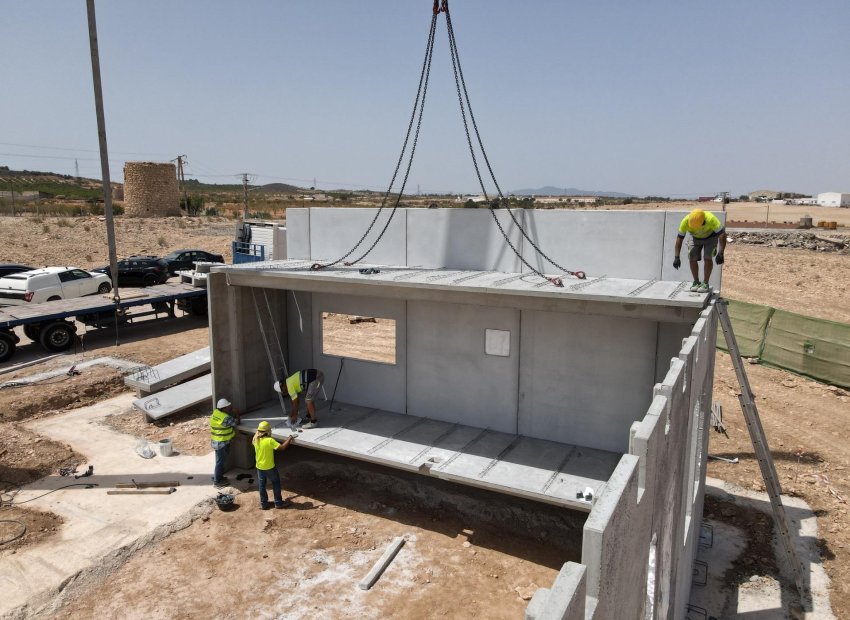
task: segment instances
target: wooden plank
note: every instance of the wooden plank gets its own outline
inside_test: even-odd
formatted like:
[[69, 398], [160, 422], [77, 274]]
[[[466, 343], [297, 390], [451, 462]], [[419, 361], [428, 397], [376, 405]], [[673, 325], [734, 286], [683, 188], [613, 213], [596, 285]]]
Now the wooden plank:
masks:
[[402, 537], [395, 537], [382, 556], [373, 566], [369, 572], [359, 584], [360, 590], [369, 590], [380, 577], [387, 567], [397, 554], [406, 540]]

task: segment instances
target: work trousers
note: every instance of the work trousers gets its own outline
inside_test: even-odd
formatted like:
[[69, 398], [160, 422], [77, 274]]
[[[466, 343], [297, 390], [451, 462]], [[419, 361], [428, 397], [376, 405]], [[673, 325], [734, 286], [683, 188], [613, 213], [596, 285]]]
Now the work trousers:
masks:
[[266, 489], [266, 482], [270, 481], [272, 486], [274, 498], [275, 506], [282, 507], [284, 504], [281, 491], [281, 482], [279, 474], [276, 468], [265, 470], [257, 469], [258, 485], [261, 507], [265, 508], [269, 506], [268, 496]]
[[221, 447], [215, 450], [215, 465], [213, 479], [214, 484], [222, 481], [224, 470], [228, 455], [230, 445], [229, 441]]

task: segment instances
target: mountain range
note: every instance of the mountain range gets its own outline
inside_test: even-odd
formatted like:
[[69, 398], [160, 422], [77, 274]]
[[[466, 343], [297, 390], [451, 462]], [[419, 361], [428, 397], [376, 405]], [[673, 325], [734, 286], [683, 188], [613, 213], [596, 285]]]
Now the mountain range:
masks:
[[535, 189], [525, 189], [513, 190], [511, 193], [515, 195], [526, 196], [534, 195], [539, 196], [592, 196], [622, 198], [632, 197], [632, 195], [624, 193], [612, 191], [586, 190], [574, 188], [562, 188], [551, 186], [546, 186]]

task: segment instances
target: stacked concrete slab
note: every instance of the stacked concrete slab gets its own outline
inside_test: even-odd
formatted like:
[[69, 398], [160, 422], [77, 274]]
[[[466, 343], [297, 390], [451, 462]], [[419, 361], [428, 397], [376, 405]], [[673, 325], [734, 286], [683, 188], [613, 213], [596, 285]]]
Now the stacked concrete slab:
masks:
[[[583, 536], [581, 564], [567, 564], [555, 584], [534, 597], [529, 617], [605, 618], [683, 618], [701, 515], [714, 354], [715, 318], [709, 296], [686, 292], [680, 282], [690, 278], [679, 271], [677, 282], [666, 275], [681, 214], [620, 212], [528, 211], [514, 214], [552, 260], [589, 273], [586, 281], [569, 280], [559, 289], [528, 271], [506, 245], [486, 210], [400, 210], [369, 259], [380, 272], [360, 275], [356, 266], [310, 271], [311, 262], [337, 258], [349, 250], [375, 216], [374, 209], [301, 209], [288, 212], [288, 245], [291, 260], [214, 268], [208, 278], [214, 398], [229, 397], [238, 409], [274, 407], [275, 397], [253, 306], [254, 290], [267, 295], [289, 369], [321, 367], [331, 383], [342, 369], [342, 359], [322, 352], [323, 313], [332, 312], [395, 320], [395, 364], [346, 359], [335, 397], [341, 406], [362, 415], [419, 417], [503, 435], [504, 453], [516, 464], [528, 466], [518, 447], [529, 437], [562, 444], [565, 456], [572, 450], [603, 450], [619, 459], [607, 480], [595, 488]], [[538, 258], [505, 211], [498, 214], [511, 240], [533, 266]], [[364, 460], [374, 460], [391, 438], [376, 431], [374, 444], [365, 439]], [[487, 350], [487, 330], [502, 334], [498, 356]], [[324, 433], [308, 447], [326, 449]], [[452, 458], [464, 463], [463, 447]], [[498, 483], [510, 490], [510, 479]]]

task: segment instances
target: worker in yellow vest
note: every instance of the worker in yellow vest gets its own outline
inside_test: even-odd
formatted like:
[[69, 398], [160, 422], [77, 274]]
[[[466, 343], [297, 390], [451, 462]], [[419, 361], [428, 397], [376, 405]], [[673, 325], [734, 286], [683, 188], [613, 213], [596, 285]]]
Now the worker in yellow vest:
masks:
[[280, 477], [275, 465], [274, 452], [285, 450], [291, 443], [296, 435], [291, 435], [281, 444], [271, 436], [271, 424], [267, 421], [261, 421], [252, 441], [255, 451], [258, 486], [261, 509], [266, 510], [271, 508], [266, 489], [266, 481], [271, 482], [273, 492], [275, 508], [285, 508], [286, 504], [282, 497]]
[[239, 421], [239, 414], [232, 413], [232, 404], [225, 398], [220, 398], [209, 420], [211, 435], [211, 446], [215, 453], [215, 466], [212, 478], [213, 484], [218, 488], [226, 486], [229, 481], [223, 474], [224, 467], [226, 462], [231, 441], [235, 436], [235, 427]]
[[[692, 234], [693, 244], [688, 253], [693, 282], [690, 291], [704, 293], [710, 290], [709, 280], [713, 269], [713, 257], [717, 264], [723, 264], [727, 236], [722, 222], [712, 212], [706, 212], [701, 209], [695, 209], [681, 221], [675, 245], [675, 255], [673, 263], [673, 267], [678, 270], [681, 265], [680, 254], [683, 241], [688, 233]], [[699, 276], [699, 261], [702, 257], [704, 264], [704, 279], [701, 283]]]
[[[325, 377], [321, 370], [313, 369], [306, 369], [295, 372], [284, 380], [284, 385], [291, 399], [291, 410], [287, 426], [293, 430], [301, 423], [302, 419], [298, 417], [300, 399], [299, 394], [306, 391], [305, 399], [309, 419], [307, 423], [303, 424], [302, 428], [308, 429], [318, 426], [314, 401], [316, 395], [321, 387]], [[281, 382], [275, 382], [273, 387], [275, 391], [282, 393]]]

